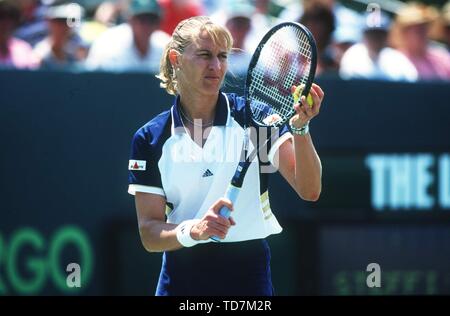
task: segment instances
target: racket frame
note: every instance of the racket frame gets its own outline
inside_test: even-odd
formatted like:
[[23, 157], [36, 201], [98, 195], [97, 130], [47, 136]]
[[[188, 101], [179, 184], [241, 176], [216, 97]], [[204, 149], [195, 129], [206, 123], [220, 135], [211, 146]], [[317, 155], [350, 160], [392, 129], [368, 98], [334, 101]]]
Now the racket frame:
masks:
[[[284, 22], [275, 26], [268, 31], [261, 40], [253, 55], [248, 68], [244, 93], [245, 102], [244, 115], [244, 139], [243, 146], [239, 163], [228, 187], [225, 193], [225, 198], [229, 199], [234, 204], [238, 196], [247, 172], [251, 162], [259, 151], [266, 146], [269, 140], [275, 140], [278, 136], [278, 132], [272, 133], [269, 139], [261, 146], [256, 145], [251, 153], [248, 155], [249, 144], [250, 138], [248, 134], [249, 127], [253, 126], [257, 128], [264, 127], [275, 127], [277, 129], [288, 121], [295, 113], [294, 107], [285, 119], [271, 126], [261, 124], [253, 119], [251, 104], [250, 88], [253, 78], [252, 73], [257, 64], [263, 49], [273, 34], [285, 27], [293, 26], [300, 29], [306, 36], [311, 47], [311, 62], [307, 81], [302, 92], [302, 96], [307, 96], [311, 88], [314, 79], [317, 62], [317, 50], [314, 38], [310, 31], [300, 23], [292, 22]], [[231, 212], [225, 205], [219, 211], [220, 215], [226, 218], [230, 218]], [[221, 242], [220, 238], [216, 236], [212, 236], [209, 238], [216, 242]]]

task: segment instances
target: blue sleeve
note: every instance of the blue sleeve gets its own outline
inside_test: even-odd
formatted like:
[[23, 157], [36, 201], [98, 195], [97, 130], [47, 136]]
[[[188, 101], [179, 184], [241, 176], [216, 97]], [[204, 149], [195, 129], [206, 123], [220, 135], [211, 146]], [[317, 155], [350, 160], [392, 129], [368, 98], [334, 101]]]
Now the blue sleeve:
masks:
[[128, 169], [129, 173], [128, 179], [130, 184], [134, 184], [155, 187], [162, 189], [161, 175], [158, 166], [158, 162], [161, 156], [154, 144], [152, 145], [151, 135], [146, 134], [142, 128], [134, 136], [132, 142], [131, 151]]

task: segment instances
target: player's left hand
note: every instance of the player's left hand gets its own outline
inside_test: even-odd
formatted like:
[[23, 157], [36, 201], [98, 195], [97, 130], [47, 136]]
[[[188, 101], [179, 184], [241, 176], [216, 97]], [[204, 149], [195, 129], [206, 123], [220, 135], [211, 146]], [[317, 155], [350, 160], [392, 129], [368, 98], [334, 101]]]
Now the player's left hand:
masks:
[[300, 103], [294, 104], [294, 108], [297, 113], [291, 118], [290, 123], [293, 126], [297, 128], [301, 128], [309, 122], [313, 118], [319, 114], [320, 108], [324, 97], [324, 93], [320, 86], [313, 83], [309, 93], [310, 93], [313, 102], [310, 106], [305, 96], [301, 96]]

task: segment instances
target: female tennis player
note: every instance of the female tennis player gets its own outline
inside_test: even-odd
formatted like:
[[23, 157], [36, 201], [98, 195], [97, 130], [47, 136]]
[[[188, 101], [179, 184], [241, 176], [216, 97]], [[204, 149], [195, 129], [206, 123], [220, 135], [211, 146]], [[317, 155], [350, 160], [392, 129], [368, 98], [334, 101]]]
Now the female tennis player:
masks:
[[[252, 161], [235, 204], [223, 197], [239, 161], [245, 133], [243, 128], [248, 117], [245, 113], [245, 98], [221, 92], [221, 88], [227, 69], [227, 58], [232, 50], [233, 42], [229, 31], [205, 17], [199, 16], [182, 21], [176, 28], [161, 60], [159, 79], [163, 88], [175, 97], [171, 108], [155, 117], [136, 132], [133, 139], [129, 167], [129, 194], [134, 194], [141, 240], [146, 250], [150, 252], [163, 252], [161, 271], [156, 290], [156, 295], [274, 295], [270, 267], [270, 249], [265, 238], [282, 230], [270, 207], [267, 184], [269, 167], [274, 166], [304, 201], [317, 201], [321, 191], [321, 163], [308, 130], [308, 124], [319, 112], [324, 93], [318, 85], [313, 84], [310, 93], [313, 102], [311, 106], [303, 96], [298, 104], [292, 104], [296, 112], [289, 122], [277, 129], [277, 137], [269, 141], [265, 149], [266, 155], [261, 153]], [[224, 205], [231, 210], [231, 216], [227, 219], [219, 215], [219, 211]], [[270, 137], [259, 129], [257, 138]], [[212, 237], [218, 237], [221, 242], [213, 242]]]

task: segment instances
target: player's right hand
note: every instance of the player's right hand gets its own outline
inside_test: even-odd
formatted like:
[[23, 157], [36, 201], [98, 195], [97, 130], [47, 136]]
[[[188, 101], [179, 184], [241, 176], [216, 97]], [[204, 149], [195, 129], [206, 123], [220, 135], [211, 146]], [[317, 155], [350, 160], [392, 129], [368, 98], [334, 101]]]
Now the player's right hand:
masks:
[[219, 214], [220, 209], [225, 206], [233, 212], [233, 206], [230, 200], [224, 198], [220, 198], [211, 206], [199, 223], [193, 226], [191, 230], [191, 235], [193, 239], [198, 240], [207, 240], [212, 236], [216, 236], [222, 239], [224, 239], [226, 236], [230, 227], [236, 224], [231, 216], [227, 219], [223, 217]]

